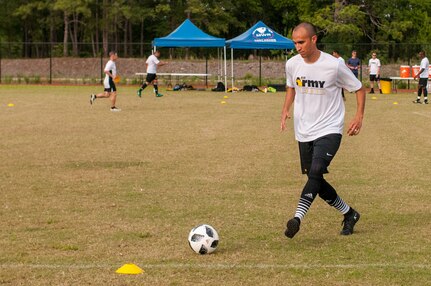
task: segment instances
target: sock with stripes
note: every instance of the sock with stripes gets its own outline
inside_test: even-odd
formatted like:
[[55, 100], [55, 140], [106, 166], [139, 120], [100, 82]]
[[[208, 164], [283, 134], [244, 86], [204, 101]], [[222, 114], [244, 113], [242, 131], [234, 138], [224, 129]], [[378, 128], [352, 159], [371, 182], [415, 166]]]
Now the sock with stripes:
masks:
[[308, 211], [315, 198], [317, 195], [317, 190], [319, 190], [321, 184], [321, 180], [317, 178], [311, 177], [310, 176], [301, 194], [294, 217], [299, 219], [302, 220]]
[[350, 209], [349, 205], [348, 205], [343, 201], [341, 197], [339, 197], [334, 188], [325, 180], [323, 180], [320, 192], [319, 191], [319, 196], [324, 200], [331, 206], [335, 207], [338, 210], [343, 214], [346, 214]]

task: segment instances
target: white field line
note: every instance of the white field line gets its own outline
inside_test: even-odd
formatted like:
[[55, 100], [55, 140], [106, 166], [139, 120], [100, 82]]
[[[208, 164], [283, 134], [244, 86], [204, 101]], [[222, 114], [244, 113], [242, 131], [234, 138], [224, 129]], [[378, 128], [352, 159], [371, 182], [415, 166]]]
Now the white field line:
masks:
[[431, 115], [427, 113], [415, 112], [412, 113], [418, 115], [419, 115], [429, 118], [431, 118]]
[[[400, 269], [431, 269], [431, 264], [386, 263], [354, 264], [231, 264], [227, 263], [205, 264], [170, 263], [164, 264], [135, 264], [144, 269], [195, 269], [212, 269], [216, 270], [231, 269], [313, 269], [358, 269], [377, 268]], [[32, 264], [4, 263], [0, 265], [0, 269], [17, 269], [21, 268], [40, 269], [70, 269], [74, 270], [87, 269], [113, 269], [121, 267], [121, 265], [95, 264]]]

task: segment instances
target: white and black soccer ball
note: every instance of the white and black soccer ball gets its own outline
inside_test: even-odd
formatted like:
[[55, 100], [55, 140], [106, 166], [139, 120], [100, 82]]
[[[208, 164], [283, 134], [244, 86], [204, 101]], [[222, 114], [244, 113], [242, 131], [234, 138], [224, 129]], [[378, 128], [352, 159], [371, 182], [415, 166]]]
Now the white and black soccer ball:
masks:
[[207, 224], [203, 224], [195, 227], [191, 230], [189, 234], [188, 239], [189, 244], [193, 251], [199, 254], [209, 254], [215, 251], [218, 245], [219, 241], [219, 236], [216, 230], [211, 226]]

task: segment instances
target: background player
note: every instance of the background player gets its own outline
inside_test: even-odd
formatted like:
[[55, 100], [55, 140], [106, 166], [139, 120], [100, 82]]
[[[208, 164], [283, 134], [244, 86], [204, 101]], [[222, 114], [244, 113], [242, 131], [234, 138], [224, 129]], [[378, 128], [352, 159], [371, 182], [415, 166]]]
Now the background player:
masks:
[[428, 80], [429, 74], [429, 61], [427, 57], [425, 55], [425, 50], [424, 52], [423, 50], [419, 52], [419, 58], [421, 59], [420, 68], [419, 72], [414, 76], [415, 81], [419, 76], [419, 81], [417, 95], [417, 99], [412, 103], [421, 103], [420, 100], [423, 91], [424, 99], [424, 104], [428, 104], [427, 89]]
[[117, 75], [116, 61], [118, 58], [117, 52], [112, 51], [109, 53], [110, 59], [106, 65], [104, 69], [105, 74], [104, 85], [104, 92], [97, 94], [91, 94], [90, 99], [90, 104], [93, 104], [96, 98], [109, 98], [111, 102], [111, 111], [115, 112], [122, 111], [115, 106], [117, 94], [115, 85], [114, 80]]
[[148, 85], [153, 84], [156, 97], [159, 97], [164, 96], [158, 92], [157, 71], [157, 67], [160, 66], [167, 64], [164, 62], [159, 61], [158, 57], [160, 56], [160, 51], [156, 50], [151, 56], [149, 56], [146, 62], [146, 71], [147, 73], [146, 80], [141, 87], [137, 92], [137, 94], [140, 98], [142, 96], [142, 92]]
[[369, 94], [374, 94], [374, 83], [376, 80], [379, 90], [380, 94], [382, 93], [380, 83], [380, 77], [381, 65], [380, 60], [376, 57], [376, 53], [374, 52], [372, 53], [372, 57], [369, 61], [368, 66], [370, 85], [371, 89]]

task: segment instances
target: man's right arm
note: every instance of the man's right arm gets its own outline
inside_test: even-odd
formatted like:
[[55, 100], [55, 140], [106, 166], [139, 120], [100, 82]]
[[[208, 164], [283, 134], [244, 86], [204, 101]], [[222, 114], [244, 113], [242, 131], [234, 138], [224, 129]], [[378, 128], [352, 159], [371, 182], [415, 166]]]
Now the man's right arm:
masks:
[[286, 119], [291, 118], [290, 111], [290, 109], [293, 103], [295, 96], [295, 89], [291, 87], [287, 87], [286, 95], [285, 100], [282, 111], [281, 120], [281, 126], [280, 124], [281, 131], [284, 131], [286, 128]]

